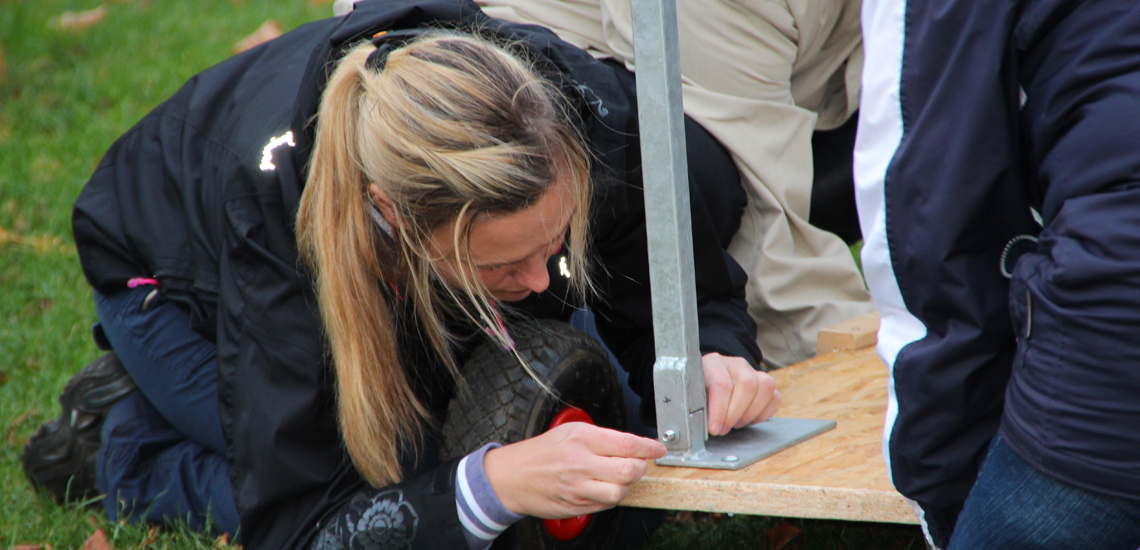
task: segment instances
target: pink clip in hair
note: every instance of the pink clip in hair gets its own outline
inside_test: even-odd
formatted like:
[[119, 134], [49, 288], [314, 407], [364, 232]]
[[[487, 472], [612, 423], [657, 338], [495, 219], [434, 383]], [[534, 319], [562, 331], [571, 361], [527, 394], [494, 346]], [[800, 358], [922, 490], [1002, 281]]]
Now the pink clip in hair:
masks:
[[[507, 351], [511, 351], [515, 349], [516, 345], [513, 339], [505, 327], [498, 310], [497, 304], [498, 303], [491, 299], [491, 303], [494, 308], [495, 319], [499, 330], [505, 338], [504, 346]], [[487, 334], [495, 338], [495, 334], [490, 327], [484, 327]]]

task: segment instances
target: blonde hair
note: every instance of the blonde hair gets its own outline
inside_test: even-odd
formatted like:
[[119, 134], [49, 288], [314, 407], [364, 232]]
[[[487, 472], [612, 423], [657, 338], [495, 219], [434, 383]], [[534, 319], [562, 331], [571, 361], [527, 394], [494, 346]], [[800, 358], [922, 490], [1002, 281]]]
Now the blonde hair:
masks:
[[[404, 443], [418, 449], [429, 413], [413, 392], [401, 361], [396, 316], [386, 297], [386, 285], [406, 287], [418, 326], [405, 328], [420, 331], [457, 381], [460, 377], [450, 348], [454, 339], [443, 322], [447, 315], [461, 313], [484, 327], [505, 346], [509, 338], [499, 321], [497, 308], [475, 274], [467, 239], [472, 222], [481, 214], [516, 213], [528, 207], [554, 185], [568, 185], [575, 202], [567, 244], [572, 286], [582, 298], [590, 287], [586, 269], [588, 213], [590, 201], [589, 158], [570, 119], [562, 94], [516, 54], [487, 40], [462, 34], [434, 32], [392, 51], [380, 71], [365, 66], [374, 46], [366, 42], [348, 51], [331, 75], [319, 108], [314, 151], [296, 222], [300, 252], [315, 276], [315, 289], [335, 369], [339, 423], [349, 455], [365, 479], [377, 488], [401, 480], [397, 449]], [[432, 231], [454, 221], [454, 263], [462, 267], [456, 288], [441, 281], [429, 243]], [[374, 183], [388, 195], [396, 217], [390, 236], [374, 220], [369, 186]]]

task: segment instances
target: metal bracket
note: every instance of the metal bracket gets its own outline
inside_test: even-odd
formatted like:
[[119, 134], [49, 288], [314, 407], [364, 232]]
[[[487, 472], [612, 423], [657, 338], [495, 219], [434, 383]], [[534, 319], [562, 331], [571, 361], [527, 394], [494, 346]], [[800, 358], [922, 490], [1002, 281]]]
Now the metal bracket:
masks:
[[765, 422], [744, 428], [732, 430], [728, 435], [707, 438], [702, 452], [686, 456], [680, 453], [668, 455], [655, 461], [656, 465], [736, 470], [750, 465], [762, 459], [836, 427], [836, 422], [831, 420], [799, 419], [774, 417]]

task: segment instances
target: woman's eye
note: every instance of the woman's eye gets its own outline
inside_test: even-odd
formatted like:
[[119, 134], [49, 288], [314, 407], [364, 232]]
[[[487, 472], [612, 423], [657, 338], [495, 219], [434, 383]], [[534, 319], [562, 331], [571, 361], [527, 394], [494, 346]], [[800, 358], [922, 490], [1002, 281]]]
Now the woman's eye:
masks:
[[477, 270], [482, 273], [489, 274], [499, 273], [507, 267], [503, 265], [493, 265], [491, 266], [477, 266]]

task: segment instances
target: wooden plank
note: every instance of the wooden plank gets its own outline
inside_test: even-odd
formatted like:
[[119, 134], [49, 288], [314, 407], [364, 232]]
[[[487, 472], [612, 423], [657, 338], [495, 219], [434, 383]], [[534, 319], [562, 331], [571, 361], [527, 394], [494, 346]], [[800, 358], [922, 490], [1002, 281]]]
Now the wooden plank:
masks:
[[837, 351], [852, 351], [872, 346], [877, 343], [877, 333], [880, 322], [880, 316], [878, 312], [872, 312], [820, 330], [817, 336], [817, 357]]
[[837, 428], [738, 471], [655, 466], [651, 464], [647, 475], [632, 488], [621, 505], [640, 507], [895, 523], [918, 523], [910, 504], [891, 487], [881, 452], [881, 438], [887, 400], [886, 387], [887, 371], [872, 347], [854, 351], [829, 354], [772, 373], [783, 399], [780, 417], [836, 419]]

